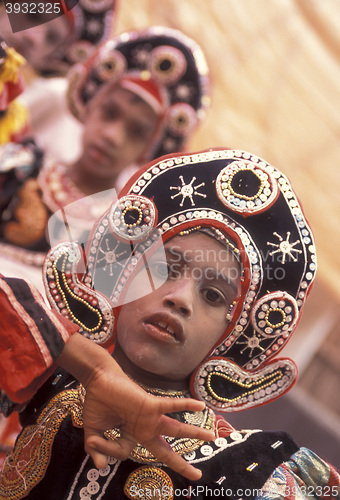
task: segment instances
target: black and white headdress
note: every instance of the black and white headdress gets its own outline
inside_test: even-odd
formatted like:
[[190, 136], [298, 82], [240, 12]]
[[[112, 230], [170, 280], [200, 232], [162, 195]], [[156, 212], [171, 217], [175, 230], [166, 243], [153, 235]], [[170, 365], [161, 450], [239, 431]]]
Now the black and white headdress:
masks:
[[196, 227], [211, 228], [219, 241], [234, 242], [242, 269], [242, 293], [235, 306], [232, 320], [223, 335], [191, 377], [191, 393], [217, 411], [236, 411], [266, 403], [282, 395], [290, 389], [296, 380], [296, 366], [291, 360], [277, 357], [279, 353], [289, 340], [299, 321], [303, 306], [315, 276], [316, 260], [313, 236], [300, 204], [288, 180], [282, 173], [259, 157], [243, 151], [224, 149], [215, 149], [192, 154], [176, 154], [161, 158], [142, 168], [126, 185], [119, 198], [96, 224], [86, 254], [86, 270], [79, 280], [76, 265], [82, 254], [77, 246], [61, 244], [50, 252], [45, 263], [46, 283], [49, 299], [61, 312], [77, 321], [85, 334], [97, 342], [105, 344], [114, 333], [114, 326], [127, 285], [153, 247], [181, 232]]
[[86, 107], [93, 97], [107, 84], [118, 82], [123, 78], [131, 77], [142, 82], [152, 81], [166, 98], [165, 114], [157, 138], [149, 148], [146, 161], [177, 151], [181, 151], [198, 124], [203, 119], [210, 104], [209, 73], [205, 57], [200, 47], [191, 39], [178, 30], [155, 26], [141, 31], [127, 32], [108, 40], [98, 48], [94, 55], [82, 64], [75, 65], [69, 76], [70, 80], [68, 95], [68, 100], [71, 111], [78, 120], [84, 121]]

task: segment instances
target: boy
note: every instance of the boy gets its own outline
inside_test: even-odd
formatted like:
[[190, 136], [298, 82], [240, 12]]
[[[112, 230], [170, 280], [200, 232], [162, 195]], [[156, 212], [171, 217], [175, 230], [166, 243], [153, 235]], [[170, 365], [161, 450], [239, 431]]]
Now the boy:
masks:
[[[218, 149], [192, 154], [170, 155], [147, 165], [129, 181], [118, 200], [96, 223], [85, 257], [75, 244], [61, 244], [50, 251], [44, 266], [47, 294], [54, 307], [78, 324], [82, 333], [100, 345], [110, 345], [115, 340], [113, 355], [126, 373], [153, 395], [186, 398], [190, 393], [210, 407], [202, 411], [174, 413], [172, 418], [208, 429], [215, 429], [216, 439], [205, 443], [192, 439], [174, 439], [165, 437], [171, 448], [202, 471], [202, 478], [193, 483], [170, 470], [140, 445], [134, 447], [128, 460], [111, 457], [99, 470], [81, 449], [81, 407], [85, 392], [71, 377], [61, 373], [45, 384], [21, 414], [24, 429], [2, 472], [0, 490], [4, 498], [56, 499], [95, 498], [178, 498], [227, 496], [233, 498], [338, 496], [339, 474], [308, 450], [301, 449], [284, 433], [267, 433], [256, 430], [236, 431], [211, 411], [236, 411], [268, 402], [289, 390], [296, 378], [296, 367], [290, 360], [274, 358], [294, 331], [315, 274], [316, 261], [312, 235], [298, 201], [284, 175], [260, 158], [241, 151]], [[91, 443], [109, 454], [109, 442], [118, 438], [124, 427], [105, 431], [105, 438], [96, 435]], [[79, 280], [78, 263], [83, 256], [87, 272]], [[41, 439], [33, 440], [38, 432]]]

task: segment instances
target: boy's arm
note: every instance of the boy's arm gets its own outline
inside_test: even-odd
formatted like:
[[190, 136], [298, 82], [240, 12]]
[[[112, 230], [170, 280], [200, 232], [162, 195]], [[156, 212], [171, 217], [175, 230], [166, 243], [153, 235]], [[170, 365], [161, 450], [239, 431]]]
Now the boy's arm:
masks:
[[[173, 451], [162, 437], [164, 435], [178, 437], [189, 437], [207, 441], [215, 439], [214, 433], [196, 426], [184, 424], [165, 415], [169, 413], [183, 411], [202, 411], [205, 407], [204, 403], [192, 399], [182, 398], [177, 399], [153, 396], [147, 393], [128, 377], [121, 369], [114, 359], [102, 348], [79, 334], [75, 334], [68, 342], [57, 360], [58, 364], [71, 373], [86, 387], [86, 396], [83, 413], [85, 437], [85, 449], [90, 454], [98, 468], [104, 468], [110, 456], [123, 460], [128, 458], [136, 443], [143, 445], [160, 461], [164, 463], [177, 472], [192, 480], [200, 479], [201, 473]], [[107, 440], [103, 437], [104, 431], [115, 427], [120, 429], [121, 437], [115, 441]]]

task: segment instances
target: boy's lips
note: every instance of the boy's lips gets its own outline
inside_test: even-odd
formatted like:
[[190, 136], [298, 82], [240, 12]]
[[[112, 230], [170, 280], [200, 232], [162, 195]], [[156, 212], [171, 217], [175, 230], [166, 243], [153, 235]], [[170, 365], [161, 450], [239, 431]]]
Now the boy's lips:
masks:
[[184, 337], [184, 330], [182, 325], [180, 321], [175, 317], [166, 313], [158, 313], [149, 317], [145, 320], [143, 322], [146, 327], [150, 326], [150, 333], [160, 334], [168, 337], [178, 342], [182, 341]]
[[90, 152], [96, 159], [101, 161], [104, 159], [108, 160], [112, 160], [114, 158], [113, 157], [107, 149], [97, 145], [94, 144], [89, 147]]

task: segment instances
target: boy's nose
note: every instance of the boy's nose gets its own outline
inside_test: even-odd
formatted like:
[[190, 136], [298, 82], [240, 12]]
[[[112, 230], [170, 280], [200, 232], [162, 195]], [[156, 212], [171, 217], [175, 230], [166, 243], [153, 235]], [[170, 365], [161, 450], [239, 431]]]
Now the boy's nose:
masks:
[[189, 279], [177, 279], [172, 282], [168, 282], [168, 290], [163, 299], [163, 305], [172, 309], [173, 309], [183, 317], [187, 318], [191, 317], [193, 313], [194, 289], [194, 282]]
[[125, 136], [125, 129], [124, 124], [121, 120], [117, 120], [117, 121], [111, 123], [104, 127], [102, 132], [104, 137], [108, 144], [112, 145], [113, 146], [121, 146], [124, 144]]

